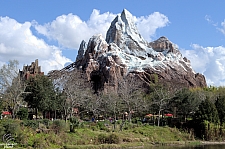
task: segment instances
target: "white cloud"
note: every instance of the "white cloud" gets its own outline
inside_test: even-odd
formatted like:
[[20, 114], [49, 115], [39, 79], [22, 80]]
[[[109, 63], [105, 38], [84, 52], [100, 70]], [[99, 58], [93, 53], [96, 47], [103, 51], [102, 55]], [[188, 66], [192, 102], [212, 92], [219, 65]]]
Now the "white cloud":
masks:
[[221, 86], [225, 86], [225, 47], [220, 46], [218, 47], [203, 47], [197, 44], [193, 44], [192, 46], [193, 50], [181, 50], [182, 54], [188, 58], [189, 60], [190, 58], [191, 64], [192, 66], [195, 71], [201, 73], [205, 75], [206, 79], [208, 85]]
[[169, 18], [164, 15], [158, 12], [154, 12], [154, 13], [146, 17], [142, 16], [138, 18], [137, 19], [137, 26], [140, 32], [140, 33], [146, 40], [151, 41], [151, 37], [154, 36], [157, 29], [160, 28], [167, 26], [169, 23]]
[[50, 59], [44, 59], [41, 61], [40, 62], [40, 66], [44, 66], [42, 70], [45, 72], [47, 72], [51, 70], [58, 70], [64, 68], [65, 64], [68, 62], [73, 62], [67, 58], [63, 56], [62, 55], [62, 51], [58, 49], [59, 48], [53, 46], [52, 48], [54, 49], [51, 55], [52, 56], [48, 58]]
[[210, 24], [211, 24], [216, 27], [217, 25], [218, 27], [218, 23], [215, 23], [212, 19], [210, 15], [205, 15], [205, 20]]
[[[39, 63], [42, 67], [42, 70], [46, 73], [50, 70], [55, 69], [59, 69], [63, 68], [66, 63], [71, 62], [71, 60], [62, 55], [62, 51], [59, 47], [67, 48], [72, 49], [78, 49], [79, 45], [82, 40], [88, 41], [90, 37], [96, 34], [102, 34], [104, 37], [112, 21], [117, 15], [109, 12], [107, 12], [100, 14], [99, 10], [94, 9], [90, 17], [87, 21], [83, 21], [79, 16], [71, 14], [63, 15], [59, 16], [51, 22], [41, 25], [35, 21], [20, 23], [12, 18], [6, 17], [0, 17], [0, 66], [6, 63], [7, 61], [15, 59], [19, 61], [21, 65], [25, 64], [25, 65], [29, 64], [36, 59], [39, 59]], [[151, 38], [155, 33], [157, 29], [166, 26], [169, 22], [168, 18], [164, 15], [158, 12], [154, 12], [148, 16], [142, 16], [138, 18], [134, 17], [138, 28], [140, 32], [146, 40], [151, 40]], [[56, 40], [59, 45], [48, 45], [44, 39], [39, 38], [33, 34], [31, 28], [34, 27], [37, 32], [45, 36], [50, 39]], [[22, 69], [22, 66], [19, 67]]]
[[[91, 37], [93, 35], [98, 34], [102, 34], [104, 38], [105, 36], [107, 31], [112, 21], [116, 16], [118, 14], [114, 14], [107, 12], [102, 14], [101, 15], [99, 10], [94, 9], [88, 21], [82, 21], [78, 16], [71, 14], [65, 15], [61, 15], [51, 22], [43, 25], [35, 24], [34, 25], [36, 29], [39, 33], [44, 35], [51, 39], [58, 41], [59, 45], [60, 45], [67, 48], [74, 49], [78, 49], [80, 44], [82, 40], [88, 41]], [[138, 18], [137, 19], [134, 15], [135, 24], [136, 23], [141, 35], [146, 39], [150, 41], [152, 36], [154, 36], [155, 32], [159, 28], [165, 27], [169, 22], [168, 18], [164, 15], [158, 12], [154, 12], [154, 13], [146, 17], [142, 16]]]
[[216, 27], [216, 29], [220, 31], [221, 33], [225, 35], [225, 18], [223, 22], [221, 22], [221, 27], [218, 27], [218, 23], [214, 23], [214, 22], [211, 18], [211, 16], [207, 15], [206, 14], [205, 19], [206, 21]]
[[67, 15], [61, 15], [51, 22], [44, 25], [37, 25], [39, 24], [34, 25], [36, 29], [39, 33], [44, 35], [51, 39], [58, 41], [59, 45], [68, 48], [73, 49], [77, 49], [79, 46], [82, 40], [88, 41], [91, 36], [95, 34], [99, 34], [101, 33], [104, 37], [106, 33], [106, 32], [109, 27], [111, 22], [115, 16], [114, 14], [107, 12], [101, 15], [99, 11], [94, 9], [91, 15], [89, 20], [87, 22], [83, 21], [76, 15], [71, 14], [71, 13]]
[[87, 24], [90, 30], [92, 30], [93, 34], [91, 36], [87, 37], [89, 38], [94, 34], [98, 34], [101, 33], [105, 38], [106, 34], [106, 33], [110, 26], [112, 21], [116, 16], [116, 14], [114, 14], [107, 12], [102, 14], [101, 15], [99, 10], [94, 9], [91, 15], [89, 21], [88, 19]]
[[217, 29], [225, 35], [225, 19], [221, 24], [221, 28], [219, 28]]
[[[36, 59], [39, 59], [39, 63], [43, 63], [42, 68], [42, 70], [46, 73], [50, 70], [54, 68], [59, 68], [57, 69], [63, 68], [65, 63], [67, 62], [71, 62], [72, 61], [68, 59], [63, 56], [62, 55], [60, 49], [54, 46], [49, 46], [51, 45], [46, 44], [44, 40], [38, 38], [32, 34], [31, 27], [31, 22], [20, 23], [15, 20], [8, 17], [0, 17], [0, 63], [1, 65], [10, 60], [11, 60], [15, 59], [19, 61], [21, 65], [24, 64], [29, 64]], [[58, 62], [58, 64], [56, 65], [48, 65], [48, 63], [55, 63], [53, 62]], [[19, 67], [22, 69], [22, 66]]]
[[213, 20], [212, 20], [210, 15], [205, 15], [205, 19], [208, 23], [213, 24]]

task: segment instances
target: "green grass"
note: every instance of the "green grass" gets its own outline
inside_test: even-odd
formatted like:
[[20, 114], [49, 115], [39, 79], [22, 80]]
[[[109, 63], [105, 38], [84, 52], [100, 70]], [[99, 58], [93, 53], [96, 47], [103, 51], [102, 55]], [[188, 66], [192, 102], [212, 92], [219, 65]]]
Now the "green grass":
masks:
[[188, 138], [188, 134], [186, 133], [182, 133], [177, 129], [176, 128], [164, 127], [151, 126], [147, 125], [148, 126], [137, 127], [129, 130], [127, 131], [131, 134], [135, 134], [135, 136], [142, 137], [142, 138], [145, 137], [149, 138], [149, 141], [152, 142], [160, 142], [175, 141], [184, 141], [189, 140]]
[[[164, 127], [159, 127], [155, 126], [145, 125], [127, 124], [126, 129], [120, 130], [118, 124], [116, 130], [113, 130], [113, 125], [110, 123], [108, 127], [104, 128], [105, 126], [101, 124], [99, 125], [95, 123], [87, 123], [80, 128], [75, 129], [75, 132], [71, 133], [69, 130], [68, 125], [65, 125], [65, 129], [64, 128], [57, 134], [53, 131], [46, 133], [42, 132], [38, 133], [33, 129], [26, 126], [20, 126], [20, 132], [17, 138], [17, 142], [21, 147], [28, 148], [60, 148], [64, 147], [69, 149], [70, 148], [127, 148], [136, 146], [139, 147], [143, 147], [148, 148], [155, 145], [168, 145], [175, 144], [184, 145], [188, 142], [192, 141], [187, 133], [181, 132], [176, 128]], [[115, 144], [110, 144], [113, 142], [118, 142]], [[67, 130], [63, 132], [62, 130]], [[104, 144], [100, 143], [104, 142]], [[64, 127], [64, 125], [61, 126]]]

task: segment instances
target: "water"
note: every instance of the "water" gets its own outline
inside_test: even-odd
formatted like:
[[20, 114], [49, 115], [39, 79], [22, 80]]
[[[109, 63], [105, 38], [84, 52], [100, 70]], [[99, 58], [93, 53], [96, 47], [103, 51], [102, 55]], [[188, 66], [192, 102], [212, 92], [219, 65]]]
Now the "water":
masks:
[[220, 144], [218, 145], [204, 145], [192, 147], [188, 147], [180, 148], [181, 149], [225, 149], [225, 145], [224, 144]]
[[206, 145], [192, 146], [161, 146], [150, 148], [153, 149], [225, 149], [225, 144], [219, 144], [215, 145]]

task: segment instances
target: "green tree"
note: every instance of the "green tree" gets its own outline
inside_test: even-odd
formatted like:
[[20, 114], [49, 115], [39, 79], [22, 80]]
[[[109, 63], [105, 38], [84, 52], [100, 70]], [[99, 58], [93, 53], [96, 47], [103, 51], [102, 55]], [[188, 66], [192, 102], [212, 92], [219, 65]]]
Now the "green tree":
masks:
[[196, 112], [194, 116], [194, 120], [196, 120], [200, 122], [203, 122], [204, 120], [214, 123], [218, 123], [219, 121], [218, 111], [217, 110], [215, 105], [211, 100], [210, 102], [209, 98], [206, 98], [204, 101], [203, 100], [199, 106], [199, 108]]
[[216, 101], [215, 103], [218, 113], [220, 121], [220, 122], [222, 125], [225, 121], [225, 96], [219, 96]]
[[28, 119], [28, 109], [23, 107], [24, 108], [20, 108], [20, 109], [17, 113], [17, 117], [22, 120], [24, 120]]
[[38, 110], [39, 110], [43, 112], [46, 111], [53, 111], [57, 109], [57, 101], [56, 94], [52, 80], [47, 77], [47, 76], [42, 75], [38, 75], [34, 77], [31, 77], [28, 81], [28, 86], [26, 90], [27, 92], [31, 92], [32, 93], [25, 97], [25, 100], [28, 104], [28, 106], [35, 109], [36, 117], [37, 115]]
[[201, 99], [199, 99], [195, 92], [190, 90], [186, 88], [184, 88], [176, 93], [174, 98], [170, 101], [170, 105], [171, 107], [176, 109], [176, 114], [177, 112], [179, 116], [180, 115], [186, 120], [187, 117], [191, 115], [197, 110], [199, 105], [200, 105], [201, 101]]

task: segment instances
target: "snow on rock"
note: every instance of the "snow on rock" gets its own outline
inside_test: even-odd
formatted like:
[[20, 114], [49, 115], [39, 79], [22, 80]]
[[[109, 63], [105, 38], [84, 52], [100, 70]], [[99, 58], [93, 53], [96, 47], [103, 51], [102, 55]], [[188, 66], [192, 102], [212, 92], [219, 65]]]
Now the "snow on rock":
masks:
[[80, 45], [80, 46], [77, 57], [76, 56], [76, 61], [82, 60], [83, 57], [87, 48], [87, 45], [85, 41], [83, 40]]
[[187, 87], [206, 86], [206, 84], [204, 76], [200, 74], [196, 74], [191, 67], [190, 61], [186, 58], [183, 58], [179, 50], [177, 45], [173, 44], [169, 39], [165, 37], [161, 37], [157, 40], [149, 43], [143, 39], [138, 30], [133, 20], [133, 17], [131, 13], [125, 9], [124, 9], [122, 13], [115, 18], [112, 22], [110, 27], [107, 32], [106, 39], [107, 40], [103, 39], [102, 35], [95, 35], [90, 38], [88, 45], [82, 40], [76, 61], [76, 66], [86, 71], [88, 76], [89, 80], [94, 80], [91, 78], [98, 78], [100, 82], [99, 87], [105, 89], [106, 83], [109, 89], [109, 87], [117, 88], [118, 80], [122, 78], [132, 72], [140, 75], [140, 77], [150, 78], [151, 74], [157, 74], [161, 80], [167, 80], [167, 82], [179, 82], [176, 84], [182, 85]]

